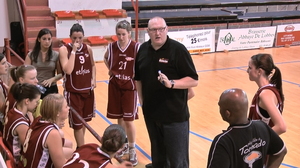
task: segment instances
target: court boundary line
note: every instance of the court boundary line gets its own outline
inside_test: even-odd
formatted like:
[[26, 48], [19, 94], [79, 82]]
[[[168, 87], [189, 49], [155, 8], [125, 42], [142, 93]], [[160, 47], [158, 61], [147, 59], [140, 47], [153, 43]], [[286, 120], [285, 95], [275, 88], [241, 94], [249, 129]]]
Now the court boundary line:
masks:
[[[248, 70], [244, 68], [246, 68], [249, 66], [237, 66], [237, 67], [221, 68], [206, 70], [198, 70], [197, 73], [200, 73], [214, 71], [218, 71], [229, 70], [236, 69], [244, 71], [246, 71]], [[299, 87], [300, 87], [300, 83], [298, 83], [282, 79], [283, 82], [298, 86]], [[274, 63], [277, 64], [283, 64], [296, 63], [300, 62], [300, 61], [288, 61], [290, 62], [286, 62]]]
[[[136, 144], [136, 148], [147, 158], [151, 161], [152, 161], [151, 156], [146, 153], [142, 148], [137, 145], [137, 142]], [[109, 124], [111, 125], [112, 123], [108, 118], [103, 115], [100, 111], [96, 110], [95, 110], [97, 114]]]

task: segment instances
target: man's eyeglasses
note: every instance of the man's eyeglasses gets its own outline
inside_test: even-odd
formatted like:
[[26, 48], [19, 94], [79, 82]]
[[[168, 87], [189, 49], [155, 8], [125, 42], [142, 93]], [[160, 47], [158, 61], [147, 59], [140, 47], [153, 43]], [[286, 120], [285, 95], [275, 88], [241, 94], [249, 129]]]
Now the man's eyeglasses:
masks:
[[149, 32], [153, 32], [154, 33], [158, 31], [158, 32], [162, 32], [167, 28], [165, 27], [161, 28], [151, 28], [153, 29], [148, 28], [148, 29]]

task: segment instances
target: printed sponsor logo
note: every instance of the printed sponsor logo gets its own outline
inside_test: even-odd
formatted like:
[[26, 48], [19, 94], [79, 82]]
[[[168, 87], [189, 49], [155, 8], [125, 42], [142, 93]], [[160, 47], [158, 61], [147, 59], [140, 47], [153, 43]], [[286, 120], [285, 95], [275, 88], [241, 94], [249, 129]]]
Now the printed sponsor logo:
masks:
[[224, 43], [225, 45], [229, 45], [230, 43], [235, 41], [235, 40], [231, 33], [230, 32], [226, 35], [224, 36], [226, 37], [221, 37], [220, 40], [220, 42]]
[[127, 76], [123, 74], [117, 74], [119, 75], [115, 75], [115, 77], [121, 80], [131, 80], [131, 77], [129, 76]]
[[291, 32], [294, 31], [295, 27], [292, 25], [287, 25], [284, 30], [287, 32]]
[[128, 61], [133, 61], [135, 59], [131, 57], [125, 57], [125, 60]]
[[260, 159], [261, 157], [262, 159], [262, 155], [261, 152], [257, 151], [253, 151], [244, 157], [244, 161], [248, 164], [250, 168], [254, 167], [252, 166], [255, 161]]
[[168, 59], [164, 58], [160, 58], [159, 61], [161, 63], [168, 63]]
[[88, 69], [84, 69], [82, 65], [81, 68], [81, 69], [77, 71], [76, 70], [76, 75], [83, 75], [91, 73], [90, 72], [90, 70]]

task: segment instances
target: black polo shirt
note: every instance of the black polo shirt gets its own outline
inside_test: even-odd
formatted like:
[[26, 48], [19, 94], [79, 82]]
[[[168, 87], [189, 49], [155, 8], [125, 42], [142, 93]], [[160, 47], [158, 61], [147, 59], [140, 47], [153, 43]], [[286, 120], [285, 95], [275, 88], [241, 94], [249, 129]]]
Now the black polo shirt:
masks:
[[211, 145], [208, 158], [207, 168], [247, 168], [251, 167], [256, 168], [262, 168], [266, 160], [267, 155], [276, 155], [283, 151], [285, 147], [284, 143], [280, 137], [267, 125], [263, 122], [259, 120], [250, 120], [249, 123], [240, 125], [231, 125], [227, 130], [220, 134], [215, 137]]
[[163, 73], [170, 79], [176, 80], [188, 76], [198, 81], [198, 76], [191, 57], [185, 46], [178, 42], [167, 37], [167, 41], [160, 49], [156, 50], [151, 46], [151, 42], [150, 40], [142, 44], [137, 55], [135, 65], [135, 79], [142, 82], [143, 108], [144, 118], [167, 123], [188, 121], [189, 117], [189, 113], [187, 103], [187, 89], [171, 89], [167, 88], [158, 81], [158, 73], [159, 69]]

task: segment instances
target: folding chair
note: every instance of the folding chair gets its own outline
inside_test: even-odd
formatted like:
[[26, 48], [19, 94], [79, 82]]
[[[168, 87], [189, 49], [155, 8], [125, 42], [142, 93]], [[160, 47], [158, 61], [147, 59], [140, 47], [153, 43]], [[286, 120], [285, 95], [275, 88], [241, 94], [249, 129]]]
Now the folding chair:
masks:
[[[1, 135], [0, 137], [0, 152], [2, 156], [2, 157], [5, 162], [7, 168], [14, 168], [16, 167], [15, 164], [14, 158], [12, 154], [8, 148], [6, 146], [3, 141], [3, 137]], [[1, 163], [0, 166], [1, 167], [2, 167]]]

